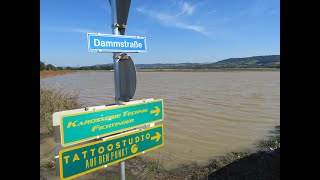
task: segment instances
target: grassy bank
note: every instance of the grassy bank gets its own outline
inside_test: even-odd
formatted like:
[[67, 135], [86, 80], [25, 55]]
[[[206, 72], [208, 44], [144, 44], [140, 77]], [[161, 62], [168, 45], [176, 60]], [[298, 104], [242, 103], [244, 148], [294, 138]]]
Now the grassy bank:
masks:
[[256, 145], [259, 150], [253, 153], [243, 152], [232, 152], [214, 159], [210, 160], [208, 164], [201, 166], [194, 164], [185, 165], [171, 170], [165, 170], [156, 162], [149, 161], [138, 157], [130, 159], [127, 162], [130, 173], [135, 175], [137, 179], [150, 179], [165, 180], [169, 179], [182, 180], [190, 180], [199, 179], [204, 180], [211, 179], [209, 180], [240, 179], [261, 179], [276, 180], [280, 179], [280, 126], [277, 126], [270, 136], [257, 142]]
[[[126, 161], [126, 180], [137, 179], [152, 179], [163, 180], [208, 179], [280, 179], [280, 126], [275, 128], [272, 135], [256, 143], [256, 145], [260, 150], [254, 153], [242, 152], [234, 152], [212, 159], [205, 165], [200, 166], [196, 164], [185, 165], [171, 170], [165, 170], [160, 163], [138, 156], [130, 159]], [[40, 144], [41, 148], [40, 161], [40, 177], [52, 179], [55, 178], [55, 172], [54, 149], [56, 145], [53, 141], [52, 130], [52, 113], [58, 111], [81, 108], [77, 101], [77, 95], [65, 93], [61, 90], [57, 90], [40, 88]], [[82, 176], [76, 179], [112, 179], [119, 180], [119, 169], [117, 164]]]
[[40, 139], [44, 137], [51, 136], [53, 132], [52, 131], [52, 114], [59, 111], [66, 110], [81, 108], [77, 101], [77, 95], [75, 94], [64, 93], [60, 88], [60, 90], [56, 89], [50, 89], [42, 87], [40, 87]]
[[72, 70], [57, 70], [53, 71], [43, 70], [45, 71], [40, 71], [40, 78], [44, 78], [49, 77], [60, 75], [69, 74], [77, 72], [78, 71]]
[[52, 114], [55, 112], [66, 110], [81, 108], [77, 101], [78, 98], [76, 94], [65, 93], [60, 89], [51, 89], [40, 87], [40, 171], [40, 177], [47, 177], [49, 176], [54, 177], [55, 170], [54, 149], [56, 145], [53, 140], [53, 135]]

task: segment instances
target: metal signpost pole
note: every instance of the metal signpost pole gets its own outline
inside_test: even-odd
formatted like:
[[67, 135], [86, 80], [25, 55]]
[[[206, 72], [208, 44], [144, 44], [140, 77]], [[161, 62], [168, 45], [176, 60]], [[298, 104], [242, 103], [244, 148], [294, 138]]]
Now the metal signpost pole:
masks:
[[[119, 54], [121, 53], [113, 53], [114, 67], [114, 75], [115, 93], [115, 102], [116, 104], [120, 104], [120, 79], [119, 74], [120, 76], [119, 67], [119, 58], [120, 60]], [[112, 26], [112, 30], [114, 35], [118, 35], [119, 34], [118, 29], [117, 19], [116, 6], [116, 0], [111, 0], [111, 8]]]
[[[120, 53], [113, 53], [114, 69], [114, 76], [115, 94], [115, 102], [118, 106], [120, 103], [120, 76], [119, 67]], [[117, 20], [117, 15], [116, 0], [111, 0], [110, 5], [111, 3], [111, 8], [112, 26], [112, 30], [114, 35], [118, 35], [119, 34]], [[120, 169], [120, 180], [125, 180], [125, 162], [123, 161], [119, 163]]]
[[[120, 170], [119, 179], [125, 180], [125, 160], [129, 159], [164, 145], [164, 138], [163, 125], [154, 126], [156, 122], [162, 121], [164, 116], [163, 100], [150, 98], [137, 101], [132, 101], [136, 88], [136, 70], [132, 58], [125, 53], [133, 53], [146, 52], [146, 37], [132, 36], [124, 36], [131, 0], [110, 0], [112, 23], [111, 21], [112, 34], [87, 33], [88, 47], [88, 51], [95, 52], [113, 52], [115, 97], [115, 104], [109, 105], [105, 105], [55, 112], [53, 115], [53, 128], [55, 136], [55, 142], [62, 144], [55, 149], [56, 167], [56, 174], [63, 180], [78, 177], [118, 162]], [[133, 138], [137, 141], [134, 144], [124, 143], [122, 149], [116, 150], [112, 148], [109, 150], [109, 145], [117, 144]], [[99, 153], [92, 153], [92, 157], [88, 160], [84, 155], [82, 159], [76, 157], [80, 154], [90, 150], [98, 149]], [[100, 152], [100, 147], [107, 147], [107, 151]], [[149, 128], [136, 128], [149, 124]], [[142, 140], [136, 140], [141, 134]], [[112, 155], [122, 151], [121, 155]], [[68, 160], [72, 155], [73, 161]], [[92, 123], [93, 117], [96, 122]], [[107, 122], [103, 120], [113, 120]], [[111, 159], [108, 158], [111, 153]]]

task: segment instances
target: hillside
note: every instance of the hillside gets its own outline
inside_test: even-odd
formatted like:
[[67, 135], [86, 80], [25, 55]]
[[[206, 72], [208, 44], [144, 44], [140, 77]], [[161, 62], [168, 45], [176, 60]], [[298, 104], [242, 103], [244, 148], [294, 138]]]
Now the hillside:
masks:
[[149, 68], [156, 69], [194, 69], [215, 68], [280, 68], [280, 55], [270, 55], [268, 56], [258, 56], [239, 58], [231, 58], [212, 63], [189, 63], [167, 64], [136, 64], [136, 67], [142, 69], [151, 69]]
[[[170, 63], [164, 64], [160, 63], [150, 64], [135, 64], [136, 68], [141, 69], [212, 69], [235, 68], [280, 68], [280, 55], [270, 55], [266, 56], [256, 56], [240, 58], [231, 58], [223, 60], [217, 62], [197, 63]], [[57, 67], [58, 70], [66, 69], [69, 70], [113, 70], [113, 63], [108, 64], [99, 64], [91, 66], [73, 67]], [[40, 70], [41, 68], [41, 61], [40, 63]]]
[[281, 67], [280, 66], [280, 55], [271, 55], [269, 56], [256, 56], [244, 58], [230, 58], [225, 60], [219, 61], [210, 65], [213, 67], [218, 68], [263, 68]]

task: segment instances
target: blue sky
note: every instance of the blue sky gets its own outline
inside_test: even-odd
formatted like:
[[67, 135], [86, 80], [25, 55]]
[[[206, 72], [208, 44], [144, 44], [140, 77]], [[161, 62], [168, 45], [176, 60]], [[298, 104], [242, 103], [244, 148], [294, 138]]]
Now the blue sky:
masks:
[[[134, 36], [142, 36], [147, 38], [148, 51], [144, 53], [129, 53], [135, 64], [165, 63], [202, 62], [213, 62], [234, 57], [245, 57], [263, 55], [280, 55], [280, 0], [131, 0], [130, 8], [125, 35]], [[112, 34], [111, 25], [111, 10], [108, 0], [40, 0], [40, 56], [41, 60], [56, 66], [83, 66], [99, 64], [113, 63], [112, 53], [97, 53], [88, 51], [86, 33], [93, 33]]]

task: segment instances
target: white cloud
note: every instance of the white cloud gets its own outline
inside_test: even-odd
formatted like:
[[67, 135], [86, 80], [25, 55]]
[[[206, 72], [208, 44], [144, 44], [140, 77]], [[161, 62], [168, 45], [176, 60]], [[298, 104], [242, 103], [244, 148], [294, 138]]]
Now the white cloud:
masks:
[[182, 2], [177, 4], [180, 6], [178, 8], [180, 9], [179, 13], [175, 14], [172, 15], [172, 13], [164, 12], [153, 10], [149, 8], [140, 7], [136, 8], [137, 11], [148, 16], [157, 20], [162, 24], [173, 27], [190, 30], [200, 33], [204, 35], [208, 35], [208, 34], [205, 30], [204, 26], [196, 25], [190, 22], [188, 22], [188, 17], [193, 14], [195, 8], [196, 7], [186, 2]]
[[141, 13], [145, 14], [155, 19], [156, 19], [162, 23], [168, 24], [169, 23], [173, 23], [171, 22], [176, 21], [176, 16], [174, 16], [164, 13], [160, 12], [156, 12], [156, 11], [143, 8], [139, 7], [141, 8], [137, 8], [137, 11]]
[[192, 25], [186, 24], [179, 22], [178, 22], [174, 25], [176, 25], [176, 27], [185, 29], [189, 29], [200, 33], [204, 33], [205, 31], [204, 32], [204, 27], [196, 25]]
[[184, 14], [191, 15], [193, 13], [195, 6], [193, 6], [186, 2], [182, 2], [181, 9], [182, 7], [182, 13]]

